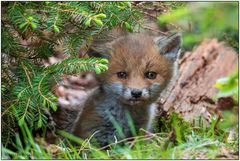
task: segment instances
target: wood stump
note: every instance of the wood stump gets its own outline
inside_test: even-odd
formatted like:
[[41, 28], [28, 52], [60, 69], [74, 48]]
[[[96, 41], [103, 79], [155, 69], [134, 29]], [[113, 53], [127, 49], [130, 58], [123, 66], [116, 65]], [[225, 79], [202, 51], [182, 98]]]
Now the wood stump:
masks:
[[214, 85], [219, 78], [227, 76], [236, 70], [238, 66], [238, 54], [232, 48], [227, 46], [223, 43], [219, 42], [215, 39], [206, 40], [199, 46], [191, 52], [186, 52], [183, 56], [178, 62], [179, 66], [179, 74], [178, 78], [175, 83], [168, 90], [168, 94], [163, 96], [158, 102], [165, 111], [171, 112], [175, 112], [181, 114], [186, 120], [191, 121], [198, 116], [202, 116], [208, 122], [210, 121], [210, 117], [216, 110], [216, 105], [213, 99], [218, 91], [214, 86]]

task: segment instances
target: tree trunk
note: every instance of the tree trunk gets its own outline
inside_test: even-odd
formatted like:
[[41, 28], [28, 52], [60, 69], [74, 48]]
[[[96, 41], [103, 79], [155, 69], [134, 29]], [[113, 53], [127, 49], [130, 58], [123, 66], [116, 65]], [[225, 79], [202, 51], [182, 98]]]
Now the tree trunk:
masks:
[[204, 120], [208, 122], [210, 121], [210, 116], [215, 113], [217, 106], [213, 100], [218, 90], [213, 86], [219, 78], [227, 76], [237, 69], [238, 61], [238, 54], [231, 48], [227, 46], [223, 43], [219, 42], [215, 39], [210, 40], [206, 40], [199, 46], [191, 52], [186, 52], [182, 58], [178, 61], [179, 67], [179, 74], [178, 78], [175, 83], [168, 90], [167, 94], [163, 95], [158, 101], [161, 106], [158, 108], [162, 108], [169, 113], [173, 111], [182, 115], [186, 120], [191, 121], [198, 116], [203, 116]]

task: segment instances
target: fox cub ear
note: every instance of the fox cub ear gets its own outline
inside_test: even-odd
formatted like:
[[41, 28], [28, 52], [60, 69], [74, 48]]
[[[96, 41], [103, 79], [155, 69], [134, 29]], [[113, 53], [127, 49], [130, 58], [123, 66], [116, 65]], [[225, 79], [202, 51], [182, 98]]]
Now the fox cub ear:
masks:
[[91, 56], [95, 57], [99, 57], [109, 59], [111, 55], [112, 51], [112, 48], [111, 43], [107, 43], [103, 45], [96, 45], [90, 46], [92, 47], [88, 50], [88, 54], [91, 58]]
[[159, 49], [160, 54], [164, 55], [166, 58], [173, 62], [177, 59], [178, 55], [180, 52], [182, 41], [182, 35], [179, 33], [177, 33], [167, 37], [158, 37], [154, 39], [154, 41], [156, 45]]

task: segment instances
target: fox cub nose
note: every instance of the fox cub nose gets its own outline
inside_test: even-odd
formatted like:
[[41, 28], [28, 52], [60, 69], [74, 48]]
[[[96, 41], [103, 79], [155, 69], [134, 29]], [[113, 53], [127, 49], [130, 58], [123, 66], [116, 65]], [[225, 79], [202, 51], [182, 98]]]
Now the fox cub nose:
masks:
[[136, 90], [132, 90], [131, 93], [132, 97], [137, 98], [141, 97], [142, 93], [142, 91]]

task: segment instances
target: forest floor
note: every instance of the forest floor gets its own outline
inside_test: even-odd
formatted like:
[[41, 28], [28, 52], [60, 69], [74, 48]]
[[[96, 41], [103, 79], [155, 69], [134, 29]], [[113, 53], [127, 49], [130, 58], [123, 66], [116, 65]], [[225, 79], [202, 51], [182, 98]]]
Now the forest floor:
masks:
[[[25, 131], [25, 137], [26, 146], [20, 141], [19, 137], [16, 137], [16, 144], [17, 152], [12, 151], [9, 149], [2, 148], [2, 159], [80, 159], [238, 159], [239, 155], [238, 144], [239, 143], [238, 139], [237, 128], [227, 132], [216, 127], [216, 121], [213, 121], [209, 128], [197, 126], [191, 126], [187, 123], [176, 117], [174, 113], [167, 124], [175, 127], [170, 132], [152, 133], [148, 133], [144, 135], [126, 139], [110, 144], [108, 147], [98, 148], [88, 142], [90, 140], [82, 140], [62, 131], [58, 133], [65, 137], [56, 144], [48, 144], [42, 137], [33, 137], [26, 127]], [[69, 140], [78, 143], [80, 146], [73, 145]]]

